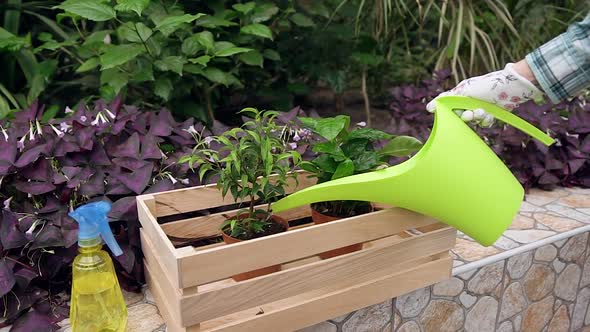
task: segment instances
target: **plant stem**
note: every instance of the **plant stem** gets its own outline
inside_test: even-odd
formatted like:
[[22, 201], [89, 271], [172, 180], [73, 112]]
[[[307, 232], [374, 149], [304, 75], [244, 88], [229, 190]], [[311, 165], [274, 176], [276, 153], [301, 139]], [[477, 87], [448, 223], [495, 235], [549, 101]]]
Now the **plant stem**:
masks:
[[370, 104], [369, 97], [367, 91], [367, 82], [366, 84], [367, 79], [366, 77], [367, 71], [366, 67], [364, 67], [362, 73], [362, 85], [361, 89], [363, 97], [365, 109], [367, 127], [371, 127], [371, 117]]

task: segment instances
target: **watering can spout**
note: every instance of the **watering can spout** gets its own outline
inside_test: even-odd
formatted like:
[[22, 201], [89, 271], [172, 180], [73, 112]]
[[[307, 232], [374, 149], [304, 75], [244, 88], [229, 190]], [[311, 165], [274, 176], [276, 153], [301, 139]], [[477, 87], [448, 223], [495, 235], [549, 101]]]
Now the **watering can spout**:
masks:
[[358, 200], [382, 203], [415, 211], [435, 218], [460, 230], [485, 246], [493, 244], [508, 227], [517, 213], [524, 196], [524, 190], [518, 181], [484, 141], [453, 112], [454, 109], [483, 109], [497, 118], [517, 128], [547, 145], [551, 145], [555, 141], [538, 129], [515, 115], [495, 105], [471, 98], [459, 96], [447, 96], [438, 98], [435, 120], [430, 136], [422, 149], [413, 157], [401, 164], [376, 171], [347, 177], [316, 185], [294, 193], [276, 202], [272, 206], [274, 213], [316, 202], [335, 200]]

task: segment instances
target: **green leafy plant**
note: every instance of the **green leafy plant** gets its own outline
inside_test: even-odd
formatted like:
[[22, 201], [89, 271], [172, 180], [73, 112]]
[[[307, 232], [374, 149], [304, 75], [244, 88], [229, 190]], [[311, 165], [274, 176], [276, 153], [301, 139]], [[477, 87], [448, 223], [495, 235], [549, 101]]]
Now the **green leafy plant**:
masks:
[[[364, 127], [364, 123], [357, 124], [355, 128], [349, 131], [350, 117], [342, 115], [331, 118], [318, 119], [312, 118], [299, 118], [304, 127], [320, 136], [320, 142], [312, 144], [312, 151], [318, 154], [312, 161], [303, 161], [300, 166], [318, 179], [318, 184], [344, 177], [372, 171], [387, 166], [390, 158], [408, 156], [421, 148], [422, 143], [414, 137], [408, 136], [395, 136], [379, 130]], [[315, 204], [314, 208], [320, 212], [326, 212], [331, 215], [339, 217], [348, 217], [358, 214], [359, 210], [366, 210], [367, 202], [332, 201]]]
[[[217, 177], [217, 185], [224, 198], [229, 192], [237, 203], [247, 204], [247, 208], [240, 210], [235, 217], [229, 217], [220, 227], [228, 235], [243, 240], [263, 236], [272, 231], [275, 226], [271, 219], [270, 204], [285, 194], [285, 188], [291, 180], [296, 182], [296, 173], [291, 171], [301, 162], [301, 155], [291, 148], [287, 140], [291, 131], [288, 126], [276, 124], [275, 119], [280, 113], [272, 111], [260, 112], [252, 108], [246, 108], [239, 113], [253, 117], [240, 127], [229, 130], [218, 136], [203, 137], [199, 132], [192, 132], [197, 142], [192, 154], [182, 158], [179, 162], [188, 163], [191, 168], [197, 168], [201, 180], [213, 176]], [[256, 204], [260, 201], [269, 205], [264, 209], [256, 209]]]

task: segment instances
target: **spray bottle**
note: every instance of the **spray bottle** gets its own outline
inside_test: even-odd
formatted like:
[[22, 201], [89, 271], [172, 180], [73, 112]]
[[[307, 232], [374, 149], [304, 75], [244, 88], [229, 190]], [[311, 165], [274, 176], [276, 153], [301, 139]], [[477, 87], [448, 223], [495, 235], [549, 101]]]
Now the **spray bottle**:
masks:
[[70, 315], [71, 324], [74, 332], [121, 332], [125, 331], [127, 320], [127, 310], [111, 259], [107, 253], [102, 250], [102, 238], [116, 257], [123, 254], [113, 235], [108, 224], [107, 214], [111, 209], [111, 203], [100, 201], [83, 205], [68, 214], [79, 223], [79, 233], [78, 237], [79, 253], [76, 257], [73, 264], [73, 272], [72, 293]]

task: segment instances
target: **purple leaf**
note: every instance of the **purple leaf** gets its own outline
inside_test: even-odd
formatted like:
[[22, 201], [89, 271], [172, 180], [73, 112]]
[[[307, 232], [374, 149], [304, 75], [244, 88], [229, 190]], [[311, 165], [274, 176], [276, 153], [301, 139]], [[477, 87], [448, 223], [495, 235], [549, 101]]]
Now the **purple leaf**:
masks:
[[126, 186], [118, 181], [116, 178], [112, 177], [108, 177], [107, 181], [106, 194], [107, 195], [127, 195], [132, 194], [132, 191]]
[[166, 178], [166, 179], [161, 180], [156, 183], [148, 188], [143, 194], [148, 194], [166, 191], [174, 189], [174, 185], [172, 184], [171, 180]]
[[92, 165], [99, 166], [110, 166], [111, 162], [102, 145], [100, 144], [95, 144], [90, 154], [89, 155], [89, 159], [92, 164]]
[[23, 233], [18, 228], [17, 220], [17, 216], [11, 211], [7, 210], [3, 210], [2, 215], [2, 219], [0, 225], [0, 239], [2, 243], [4, 250], [6, 250], [20, 247], [28, 243], [28, 241]]
[[144, 159], [162, 159], [162, 153], [158, 145], [157, 138], [154, 136], [149, 134], [142, 137], [141, 142], [141, 157]]
[[135, 259], [135, 254], [131, 247], [127, 245], [121, 245], [121, 248], [123, 252], [123, 254], [119, 256], [114, 257], [123, 267], [127, 272], [127, 273], [131, 273], [133, 269], [135, 263], [136, 257]]
[[569, 170], [570, 174], [574, 174], [575, 173], [583, 167], [586, 162], [586, 160], [584, 159], [575, 159], [568, 161]]
[[135, 132], [123, 143], [115, 147], [111, 153], [112, 156], [117, 157], [125, 157], [138, 158], [140, 154], [140, 141], [138, 133]]
[[35, 100], [31, 105], [31, 106], [23, 110], [14, 113], [15, 121], [21, 123], [28, 123], [32, 121], [34, 122], [36, 119], [41, 118], [42, 112], [44, 107], [39, 108], [39, 104], [37, 100]]
[[65, 215], [61, 222], [61, 228], [62, 236], [64, 240], [64, 247], [68, 248], [77, 243], [78, 237], [78, 224], [73, 219], [66, 215]]
[[0, 133], [0, 160], [4, 162], [11, 163], [15, 161], [17, 153], [17, 146], [16, 141], [17, 141], [15, 136], [9, 136], [9, 140], [5, 140], [4, 138]]
[[549, 172], [545, 172], [539, 179], [538, 181], [540, 184], [547, 185], [555, 184], [559, 183], [559, 179], [553, 174]]
[[96, 130], [92, 127], [85, 127], [87, 128], [82, 128], [74, 132], [77, 139], [77, 142], [80, 147], [85, 150], [92, 150], [94, 143], [94, 139], [96, 134]]
[[148, 114], [147, 113], [143, 113], [135, 119], [136, 120], [131, 123], [131, 130], [132, 128], [135, 133], [133, 134], [138, 134], [136, 133], [142, 134], [142, 135], [147, 133], [147, 123], [146, 118]]
[[28, 182], [20, 181], [15, 182], [15, 186], [19, 191], [27, 193], [33, 195], [39, 195], [47, 193], [52, 191], [56, 189], [55, 185], [49, 182], [40, 182], [32, 181]]
[[45, 205], [39, 211], [40, 214], [51, 213], [59, 210], [61, 206], [60, 202], [56, 198], [52, 196], [48, 196]]
[[38, 161], [31, 165], [20, 170], [19, 171], [19, 175], [27, 179], [38, 181], [42, 181], [47, 182], [52, 179], [52, 169], [49, 160], [45, 159], [39, 159]]
[[91, 197], [104, 194], [105, 189], [104, 178], [105, 178], [103, 170], [98, 170], [95, 174], [90, 177], [88, 181], [83, 182], [80, 186], [79, 190], [80, 194], [86, 196]]
[[131, 171], [145, 166], [149, 163], [148, 161], [140, 160], [130, 157], [124, 157], [122, 158], [113, 158], [113, 163], [116, 165], [129, 170]]
[[34, 162], [38, 159], [45, 147], [44, 145], [39, 145], [31, 148], [24, 152], [18, 159], [15, 163], [15, 166], [22, 168]]
[[34, 249], [50, 247], [56, 247], [63, 246], [64, 242], [62, 234], [60, 229], [53, 225], [47, 225], [42, 228], [40, 232], [36, 235], [33, 243], [30, 249]]
[[62, 157], [69, 153], [75, 152], [79, 152], [80, 151], [80, 147], [77, 143], [77, 141], [74, 136], [70, 136], [68, 135], [62, 138], [62, 139], [57, 141], [56, 146], [54, 152], [54, 156], [57, 157]]
[[67, 182], [67, 179], [63, 174], [59, 173], [54, 173], [53, 176], [52, 182], [55, 184], [61, 184]]
[[[21, 289], [26, 289], [34, 278], [38, 277], [38, 273], [34, 270], [30, 268], [27, 268], [23, 267], [14, 273], [15, 280], [16, 278], [16, 283], [18, 284]], [[0, 280], [2, 280], [1, 276]]]
[[170, 136], [172, 132], [172, 126], [176, 124], [169, 111], [165, 110], [161, 110], [157, 115], [152, 114], [150, 121], [150, 127], [149, 134], [156, 136], [160, 136], [165, 137]]
[[16, 281], [11, 267], [6, 264], [6, 259], [2, 259], [0, 262], [0, 297], [2, 297], [10, 291], [14, 286]]
[[47, 314], [42, 314], [36, 311], [28, 312], [17, 320], [15, 322], [9, 332], [29, 332], [33, 331], [38, 332], [51, 332], [56, 331], [60, 328], [57, 324], [53, 323], [51, 318]]
[[153, 165], [149, 164], [145, 166], [134, 171], [130, 173], [126, 172], [122, 173], [113, 173], [112, 175], [118, 180], [126, 186], [137, 194], [140, 194], [147, 186], [152, 177]]
[[112, 220], [122, 220], [127, 221], [137, 219], [137, 214], [136, 199], [134, 195], [129, 197], [125, 197], [120, 199], [113, 203], [112, 208], [109, 214], [109, 218]]

